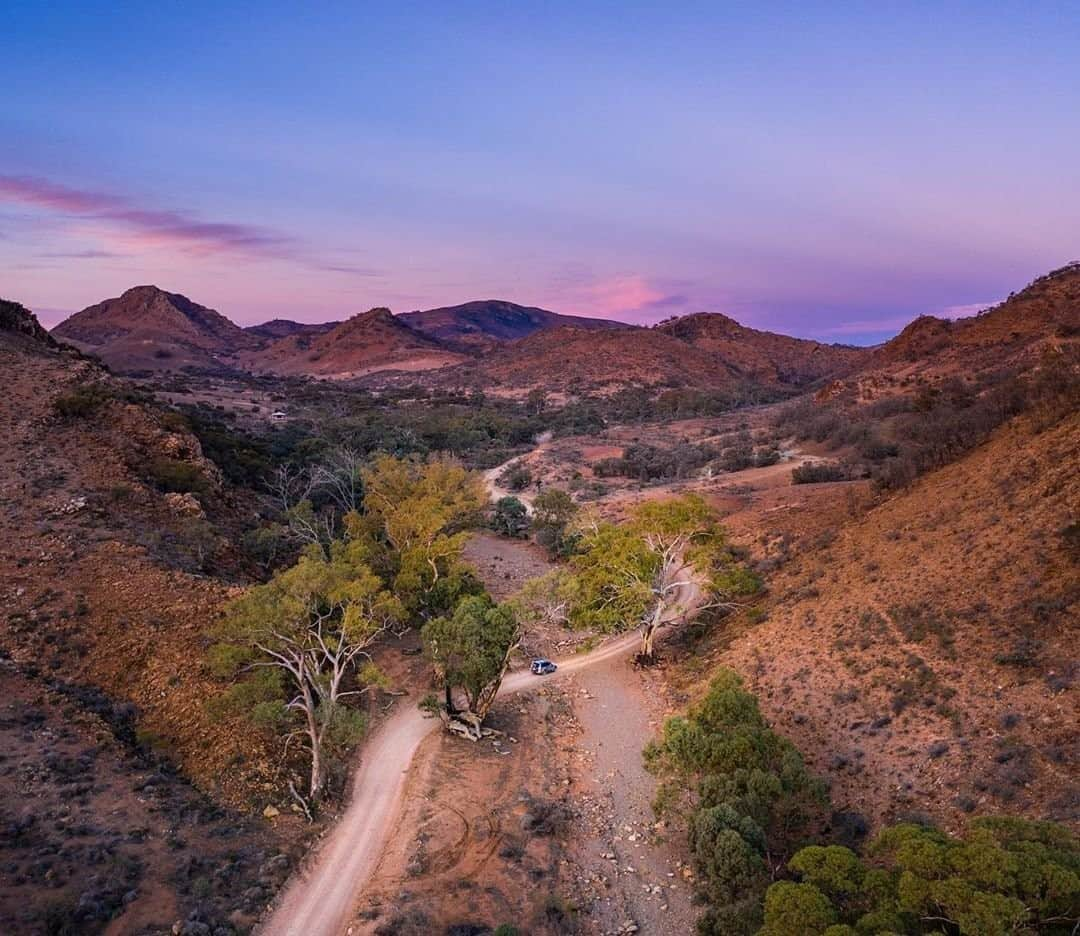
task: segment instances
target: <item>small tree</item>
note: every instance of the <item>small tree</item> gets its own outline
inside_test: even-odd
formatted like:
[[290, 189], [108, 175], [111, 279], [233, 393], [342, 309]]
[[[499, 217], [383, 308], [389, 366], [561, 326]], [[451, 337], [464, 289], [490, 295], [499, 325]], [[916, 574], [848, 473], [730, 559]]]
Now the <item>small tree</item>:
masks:
[[568, 533], [570, 525], [579, 512], [579, 507], [567, 492], [557, 488], [549, 488], [537, 495], [533, 502], [532, 527], [539, 543], [547, 549], [553, 558], [565, 557], [572, 551], [577, 539]]
[[548, 405], [548, 394], [546, 390], [538, 387], [529, 391], [526, 397], [526, 405], [530, 412], [536, 415], [542, 414]]
[[507, 496], [498, 500], [495, 506], [492, 518], [491, 525], [494, 530], [502, 535], [514, 538], [523, 538], [527, 536], [529, 525], [529, 521], [526, 507], [517, 497]]
[[500, 484], [511, 491], [520, 492], [527, 488], [533, 481], [532, 473], [527, 466], [516, 461], [500, 474], [498, 480]]
[[324, 792], [327, 776], [327, 748], [344, 742], [361, 721], [344, 701], [363, 692], [378, 678], [372, 665], [358, 672], [359, 660], [371, 661], [367, 650], [383, 631], [404, 619], [402, 604], [385, 589], [382, 581], [365, 563], [358, 545], [337, 541], [328, 557], [312, 546], [296, 565], [275, 575], [268, 583], [252, 588], [229, 606], [212, 653], [220, 670], [242, 676], [231, 695], [256, 720], [285, 730], [287, 742], [297, 736], [304, 738], [310, 755], [309, 795], [316, 798]]
[[682, 620], [696, 607], [733, 607], [737, 597], [752, 594], [760, 587], [759, 581], [730, 554], [724, 533], [705, 501], [695, 494], [673, 499], [647, 502], [638, 507], [629, 523], [623, 525], [599, 524], [583, 536], [581, 553], [572, 559], [572, 624], [612, 631], [640, 625], [642, 634], [641, 659], [654, 660], [656, 634], [662, 625]]
[[[451, 617], [441, 617], [429, 621], [422, 630], [423, 639], [444, 687], [446, 716], [451, 727], [476, 741], [481, 735], [481, 726], [496, 697], [511, 655], [520, 640], [518, 621], [510, 605], [495, 603], [487, 594], [466, 597], [460, 601]], [[458, 688], [465, 695], [465, 709], [460, 711], [453, 697]]]

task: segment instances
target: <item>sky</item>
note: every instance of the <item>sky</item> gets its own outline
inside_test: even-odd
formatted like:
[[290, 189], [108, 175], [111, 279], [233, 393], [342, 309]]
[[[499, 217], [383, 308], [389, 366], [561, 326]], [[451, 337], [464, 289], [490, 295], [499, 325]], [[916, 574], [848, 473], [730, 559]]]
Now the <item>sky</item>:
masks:
[[1042, 273], [1080, 257], [1080, 9], [1070, 3], [637, 3], [633, 2], [397, 3], [158, 2], [97, 4], [11, 0], [0, 11], [0, 295], [26, 304], [49, 326], [81, 308], [144, 282], [182, 293], [244, 325], [280, 317], [308, 321], [339, 319], [381, 304], [398, 312], [498, 297], [563, 312], [647, 323], [690, 312], [723, 312], [748, 325], [831, 341], [871, 344], [923, 313], [957, 317], [987, 307]]

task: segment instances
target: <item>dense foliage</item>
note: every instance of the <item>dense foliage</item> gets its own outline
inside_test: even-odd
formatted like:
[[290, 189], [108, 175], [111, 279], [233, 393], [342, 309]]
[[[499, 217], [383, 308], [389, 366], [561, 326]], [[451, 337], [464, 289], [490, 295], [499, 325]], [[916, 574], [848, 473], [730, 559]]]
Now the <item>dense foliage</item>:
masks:
[[525, 538], [528, 534], [530, 522], [525, 504], [515, 496], [507, 496], [499, 499], [496, 503], [492, 513], [491, 524], [492, 529], [504, 536], [515, 538]]
[[313, 797], [324, 793], [336, 757], [356, 741], [363, 729], [363, 715], [346, 701], [379, 680], [366, 650], [386, 628], [402, 628], [450, 614], [457, 625], [474, 619], [495, 626], [497, 615], [478, 614], [475, 602], [487, 600], [480, 585], [461, 558], [467, 528], [477, 522], [486, 499], [481, 480], [455, 463], [443, 459], [425, 463], [381, 456], [361, 470], [363, 496], [358, 509], [346, 516], [344, 535], [324, 543], [310, 543], [296, 564], [276, 573], [266, 584], [255, 586], [229, 606], [211, 654], [220, 674], [233, 678], [233, 685], [215, 704], [219, 711], [240, 713], [286, 740], [303, 737], [310, 759], [311, 773], [308, 791]]
[[864, 859], [840, 846], [811, 846], [798, 851], [788, 865], [801, 881], [773, 883], [766, 896], [764, 935], [769, 936], [857, 936], [884, 933], [912, 936], [937, 933], [964, 936], [1002, 936], [1025, 933], [1070, 934], [1080, 925], [1080, 841], [1063, 826], [1014, 818], [997, 817], [974, 819], [966, 835], [958, 838], [925, 826], [902, 824], [883, 830], [871, 844]]
[[366, 563], [366, 552], [361, 543], [336, 541], [329, 557], [314, 546], [292, 567], [275, 575], [268, 583], [251, 588], [228, 607], [212, 653], [220, 673], [238, 677], [218, 707], [233, 706], [258, 724], [284, 734], [303, 737], [310, 756], [309, 794], [316, 797], [324, 792], [332, 756], [356, 740], [363, 728], [363, 717], [343, 701], [377, 681], [374, 667], [357, 668], [358, 661], [367, 658], [366, 650], [383, 629], [405, 620], [404, 607]]
[[768, 727], [753, 695], [745, 690], [737, 674], [723, 669], [714, 679], [705, 698], [685, 715], [667, 720], [660, 738], [645, 749], [646, 766], [661, 780], [655, 806], [659, 815], [681, 814], [688, 823], [691, 852], [703, 899], [709, 907], [699, 922], [699, 933], [720, 936], [755, 933], [761, 922], [763, 896], [778, 866], [805, 840], [812, 821], [824, 801], [824, 788], [808, 771], [794, 746]]
[[575, 554], [571, 557], [566, 585], [570, 625], [606, 633], [643, 627], [642, 656], [652, 657], [652, 641], [659, 626], [686, 618], [689, 603], [701, 593], [700, 604], [730, 607], [736, 599], [754, 594], [761, 586], [757, 578], [748, 571], [728, 545], [726, 535], [707, 503], [698, 495], [689, 494], [676, 498], [644, 502], [634, 510], [626, 524], [594, 523], [584, 529]]
[[822, 785], [809, 774], [796, 748], [768, 727], [755, 700], [733, 672], [721, 669], [703, 700], [685, 715], [667, 720], [660, 738], [645, 749], [646, 766], [661, 780], [655, 805], [658, 815], [679, 815], [685, 820], [701, 896], [708, 908], [697, 926], [702, 936], [757, 933], [766, 936], [1001, 936], [1008, 934], [1073, 934], [1080, 925], [1080, 841], [1064, 826], [1009, 817], [983, 817], [972, 821], [966, 834], [956, 837], [929, 826], [906, 823], [883, 829], [861, 854], [836, 844], [807, 844], [827, 799]]
[[573, 553], [578, 541], [578, 535], [571, 530], [571, 524], [579, 512], [579, 506], [567, 492], [557, 488], [547, 488], [534, 499], [531, 525], [539, 544], [545, 547], [553, 558], [565, 557]]
[[361, 472], [364, 491], [363, 512], [350, 514], [346, 521], [347, 537], [362, 544], [374, 569], [387, 581], [411, 617], [426, 620], [451, 611], [462, 597], [483, 590], [460, 556], [470, 529], [480, 523], [487, 498], [481, 479], [453, 461], [442, 459], [425, 462], [380, 456]]

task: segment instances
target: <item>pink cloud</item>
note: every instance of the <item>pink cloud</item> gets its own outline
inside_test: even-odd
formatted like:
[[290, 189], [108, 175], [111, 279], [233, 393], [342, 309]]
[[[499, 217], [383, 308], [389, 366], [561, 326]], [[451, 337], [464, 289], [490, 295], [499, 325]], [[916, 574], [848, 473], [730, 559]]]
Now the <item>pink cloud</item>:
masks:
[[42, 179], [22, 176], [0, 176], [0, 196], [6, 200], [39, 206], [57, 211], [78, 214], [86, 214], [106, 212], [119, 207], [123, 204], [123, 200], [106, 194], [81, 191], [54, 184]]
[[134, 204], [130, 199], [109, 193], [74, 189], [34, 177], [0, 176], [0, 200], [33, 206], [57, 213], [93, 219], [118, 229], [123, 239], [133, 246], [168, 246], [198, 254], [237, 252], [277, 257], [290, 257], [296, 254], [286, 237], [259, 227], [235, 223], [204, 221], [176, 211], [147, 209]]
[[638, 275], [612, 277], [595, 283], [587, 287], [586, 292], [596, 314], [607, 315], [636, 311], [663, 298], [663, 293], [651, 285], [646, 278]]

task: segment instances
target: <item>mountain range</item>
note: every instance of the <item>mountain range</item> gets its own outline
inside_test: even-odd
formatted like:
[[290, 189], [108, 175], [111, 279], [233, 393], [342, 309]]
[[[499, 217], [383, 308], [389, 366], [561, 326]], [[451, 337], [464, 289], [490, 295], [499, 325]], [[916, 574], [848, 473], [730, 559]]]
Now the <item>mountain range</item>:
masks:
[[610, 320], [570, 316], [500, 300], [486, 300], [395, 315], [385, 308], [372, 309], [343, 321], [312, 324], [279, 319], [246, 328], [180, 294], [142, 285], [78, 312], [52, 330], [53, 336], [97, 357], [118, 373], [207, 370], [382, 382], [419, 380], [443, 387], [485, 387], [513, 395], [538, 386], [557, 393], [606, 392], [630, 385], [724, 389], [738, 384], [792, 390], [857, 374], [874, 374], [877, 380], [912, 379], [917, 373], [989, 367], [1013, 359], [1080, 328], [1080, 266], [1073, 264], [1040, 278], [1002, 304], [979, 315], [956, 321], [921, 315], [891, 340], [872, 349], [830, 344], [749, 328], [718, 312], [690, 314], [647, 328]]
[[745, 379], [769, 384], [797, 386], [822, 377], [841, 375], [865, 355], [865, 351], [747, 329], [723, 315], [699, 314], [648, 329], [610, 320], [566, 315], [501, 300], [486, 300], [395, 315], [385, 308], [372, 309], [343, 321], [313, 324], [277, 319], [245, 329], [181, 294], [141, 285], [76, 313], [53, 330], [53, 336], [101, 359], [116, 372], [219, 370], [337, 379], [350, 379], [438, 372], [426, 376], [443, 385], [501, 384], [510, 389], [545, 385], [552, 389], [612, 388], [629, 384], [714, 387]]

